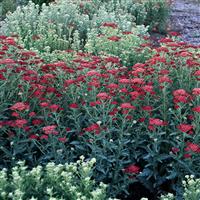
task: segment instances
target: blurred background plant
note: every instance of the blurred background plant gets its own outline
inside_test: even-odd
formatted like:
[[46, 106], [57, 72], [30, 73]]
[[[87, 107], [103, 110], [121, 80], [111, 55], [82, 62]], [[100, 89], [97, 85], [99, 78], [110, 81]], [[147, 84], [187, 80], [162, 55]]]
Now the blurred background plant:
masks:
[[16, 1], [14, 0], [0, 0], [0, 17], [3, 18], [5, 17], [8, 12], [14, 12], [16, 8]]

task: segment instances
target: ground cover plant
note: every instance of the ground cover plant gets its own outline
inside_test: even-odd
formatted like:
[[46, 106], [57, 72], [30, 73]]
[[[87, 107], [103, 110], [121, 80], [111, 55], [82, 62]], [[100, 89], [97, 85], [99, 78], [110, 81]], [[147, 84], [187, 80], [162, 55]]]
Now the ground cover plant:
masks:
[[[53, 160], [56, 164], [75, 161], [82, 155], [89, 159], [96, 158], [96, 164], [92, 177], [98, 182], [109, 184], [107, 191], [110, 197], [139, 199], [143, 197], [135, 189], [135, 185], [140, 185], [146, 188], [149, 196], [158, 197], [163, 193], [168, 192], [174, 193], [177, 199], [181, 199], [183, 195], [181, 181], [185, 174], [193, 174], [198, 178], [200, 174], [199, 163], [200, 159], [199, 132], [200, 127], [199, 106], [200, 91], [199, 87], [200, 57], [199, 48], [182, 42], [174, 41], [170, 37], [160, 40], [162, 46], [155, 48], [156, 54], [143, 63], [137, 63], [132, 66], [125, 67], [119, 57], [105, 54], [97, 56], [91, 54], [72, 51], [66, 51], [66, 60], [49, 63], [45, 63], [35, 52], [26, 50], [17, 44], [14, 37], [0, 36], [0, 43], [0, 73], [0, 126], [1, 130], [0, 143], [1, 168], [14, 166], [18, 160], [24, 160], [31, 168], [39, 164], [44, 165]], [[171, 33], [172, 37], [177, 33]]]

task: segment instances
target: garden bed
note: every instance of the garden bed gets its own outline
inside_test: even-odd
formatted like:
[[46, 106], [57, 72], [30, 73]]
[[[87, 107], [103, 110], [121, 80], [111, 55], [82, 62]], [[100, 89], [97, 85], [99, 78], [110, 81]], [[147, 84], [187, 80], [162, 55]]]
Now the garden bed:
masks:
[[[200, 47], [183, 41], [179, 37], [179, 33], [173, 31], [165, 33], [165, 37], [157, 39], [157, 44], [153, 46], [149, 32], [151, 30], [159, 34], [167, 21], [163, 22], [168, 11], [164, 1], [136, 2], [129, 11], [128, 0], [120, 5], [121, 1], [110, 2], [98, 1], [79, 4], [63, 0], [48, 6], [39, 7], [32, 3], [23, 8], [19, 8], [7, 17], [1, 29], [4, 35], [0, 35], [0, 169], [0, 198], [7, 200], [26, 200], [32, 197], [45, 200], [67, 199], [72, 200], [105, 200], [117, 198], [123, 200], [138, 200], [147, 198], [151, 200], [190, 200], [191, 194], [195, 196], [196, 200], [200, 198], [199, 186], [200, 168], [200, 85]], [[148, 21], [148, 15], [153, 21]]]

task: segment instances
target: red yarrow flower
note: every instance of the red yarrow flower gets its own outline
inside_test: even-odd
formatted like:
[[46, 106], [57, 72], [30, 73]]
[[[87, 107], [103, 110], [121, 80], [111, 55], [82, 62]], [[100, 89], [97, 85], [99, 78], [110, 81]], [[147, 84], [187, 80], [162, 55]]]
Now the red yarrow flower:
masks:
[[10, 115], [17, 118], [20, 117], [19, 113], [15, 112], [14, 112]]
[[180, 150], [180, 149], [176, 147], [172, 147], [171, 150], [174, 154], [178, 153]]
[[149, 121], [149, 125], [162, 126], [164, 126], [168, 124], [164, 121], [160, 119], [156, 118], [150, 118]]
[[17, 62], [12, 59], [8, 59], [10, 58], [2, 60], [1, 59], [0, 64], [15, 64]]
[[195, 88], [192, 90], [192, 94], [196, 96], [200, 95], [200, 88]]
[[39, 138], [39, 136], [35, 134], [31, 134], [29, 137], [29, 139], [34, 140], [38, 140]]
[[153, 110], [153, 107], [151, 106], [142, 106], [141, 109], [145, 111], [148, 111], [149, 112]]
[[190, 131], [192, 131], [193, 127], [192, 125], [186, 124], [181, 124], [176, 127], [182, 132], [186, 133]]
[[194, 72], [194, 76], [200, 76], [200, 70], [198, 70]]
[[173, 91], [173, 96], [188, 96], [188, 93], [183, 89], [180, 89]]
[[55, 104], [53, 104], [49, 106], [49, 109], [53, 112], [55, 112], [60, 108], [59, 105]]
[[39, 119], [36, 119], [32, 121], [32, 124], [35, 125], [39, 125], [43, 123], [43, 120]]
[[93, 124], [86, 128], [84, 130], [88, 132], [94, 132], [95, 134], [99, 134], [100, 132], [100, 126], [96, 123]]
[[134, 164], [132, 164], [130, 165], [122, 170], [124, 171], [122, 172], [132, 174], [137, 174], [141, 171], [140, 167]]
[[123, 109], [131, 109], [135, 110], [137, 108], [129, 103], [123, 103], [119, 106]]
[[59, 137], [58, 139], [59, 141], [64, 143], [65, 141], [66, 143], [67, 139], [64, 135], [64, 137]]
[[111, 95], [110, 97], [106, 92], [102, 92], [102, 93], [97, 94], [97, 98], [102, 99], [100, 100], [104, 100], [111, 99]]
[[43, 135], [39, 137], [41, 138], [39, 139], [43, 139], [47, 140], [48, 139], [48, 135]]
[[42, 107], [48, 107], [49, 105], [49, 103], [47, 102], [41, 102], [39, 105]]
[[94, 106], [102, 104], [100, 101], [96, 101], [94, 102], [90, 102], [89, 106], [90, 105], [91, 107], [95, 107]]
[[131, 83], [129, 79], [123, 78], [121, 79], [119, 79], [119, 83], [124, 84], [130, 84]]
[[200, 113], [200, 106], [195, 106], [197, 107], [192, 108], [192, 111], [199, 113]]
[[110, 27], [115, 29], [116, 27], [117, 29], [117, 24], [112, 22], [106, 22], [101, 25], [105, 27]]
[[116, 85], [118, 84], [112, 83], [108, 85], [107, 84], [106, 88], [111, 89], [116, 89], [120, 86]]
[[3, 74], [0, 74], [0, 80], [6, 80], [6, 79]]
[[122, 38], [117, 36], [116, 36], [115, 36], [108, 37], [109, 40], [117, 42], [118, 41]]
[[45, 132], [44, 133], [48, 135], [49, 134], [56, 134], [59, 132], [55, 131], [55, 128], [58, 126], [54, 125], [49, 125], [51, 126], [46, 126], [41, 129]]
[[33, 117], [37, 114], [34, 112], [30, 112], [29, 115], [31, 117]]
[[195, 153], [200, 153], [200, 146], [197, 144], [193, 144], [195, 143], [188, 142], [187, 144], [187, 148], [186, 146], [185, 151], [191, 151]]
[[28, 123], [27, 120], [23, 119], [19, 119], [15, 120], [14, 126], [19, 127], [17, 128], [22, 128], [24, 125]]
[[12, 110], [18, 111], [29, 110], [29, 105], [28, 105], [23, 102], [18, 102], [16, 103], [9, 108]]
[[158, 78], [160, 79], [158, 80], [160, 84], [163, 83], [172, 83], [173, 81], [167, 76], [163, 76]]
[[74, 103], [70, 103], [72, 104], [69, 104], [69, 108], [73, 109], [77, 109], [78, 108], [78, 104]]

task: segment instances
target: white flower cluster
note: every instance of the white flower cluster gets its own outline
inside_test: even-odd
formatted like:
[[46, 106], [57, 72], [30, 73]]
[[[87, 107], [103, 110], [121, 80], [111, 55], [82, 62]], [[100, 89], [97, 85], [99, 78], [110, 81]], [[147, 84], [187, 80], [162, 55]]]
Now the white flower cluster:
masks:
[[[192, 175], [186, 175], [185, 178], [186, 179], [182, 181], [183, 189], [184, 187], [183, 199], [186, 200], [199, 200], [200, 198], [200, 179], [194, 177], [196, 176]], [[170, 193], [166, 195], [162, 195], [160, 199], [161, 200], [174, 200], [176, 199], [174, 195]]]
[[46, 167], [39, 166], [35, 167], [31, 170], [28, 170], [24, 162], [19, 162], [16, 166], [12, 168], [10, 175], [6, 169], [0, 170], [0, 199], [5, 200], [9, 199], [16, 200], [28, 199], [35, 200], [40, 199], [44, 196], [47, 196], [49, 200], [60, 200], [64, 199], [77, 200], [104, 200], [108, 199], [106, 196], [106, 190], [107, 186], [101, 182], [97, 187], [95, 181], [91, 179], [92, 173], [92, 169], [95, 163], [96, 163], [96, 159], [94, 158], [86, 162], [84, 156], [81, 156], [79, 160], [75, 163], [65, 164], [56, 164], [52, 162], [47, 164]]

